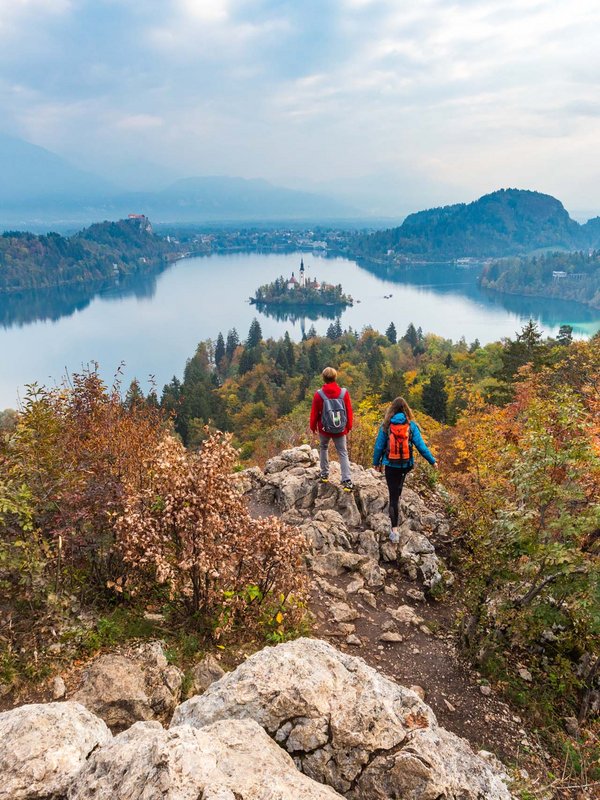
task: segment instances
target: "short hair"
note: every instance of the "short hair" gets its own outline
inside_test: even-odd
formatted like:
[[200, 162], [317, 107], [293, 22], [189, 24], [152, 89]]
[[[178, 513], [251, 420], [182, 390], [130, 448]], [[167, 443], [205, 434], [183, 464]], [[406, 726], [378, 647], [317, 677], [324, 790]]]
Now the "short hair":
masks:
[[327, 383], [335, 382], [337, 375], [337, 371], [332, 367], [326, 367], [322, 372], [322, 377], [324, 382]]

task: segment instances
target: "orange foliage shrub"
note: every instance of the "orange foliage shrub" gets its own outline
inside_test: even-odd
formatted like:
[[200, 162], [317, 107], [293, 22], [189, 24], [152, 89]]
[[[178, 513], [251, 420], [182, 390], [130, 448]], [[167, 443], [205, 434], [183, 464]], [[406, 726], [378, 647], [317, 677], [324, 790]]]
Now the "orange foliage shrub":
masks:
[[164, 588], [170, 601], [188, 615], [197, 616], [201, 622], [210, 619], [216, 636], [240, 619], [246, 624], [267, 624], [274, 634], [283, 633], [284, 625], [293, 626], [299, 621], [306, 592], [306, 578], [301, 559], [307, 547], [305, 537], [274, 518], [252, 519], [232, 473], [238, 454], [231, 444], [230, 436], [208, 431], [199, 453], [189, 453], [173, 436], [164, 437], [144, 465], [145, 480], [141, 486], [137, 481], [129, 482], [123, 512], [117, 522], [117, 543], [127, 568], [122, 588], [134, 594], [143, 594], [157, 585]]
[[117, 385], [108, 391], [95, 369], [73, 376], [68, 386], [50, 389], [34, 386], [30, 388], [13, 434], [4, 441], [0, 461], [0, 518], [3, 546], [10, 547], [11, 541], [29, 545], [35, 538], [39, 545], [39, 558], [44, 560], [44, 572], [51, 574], [54, 592], [89, 587], [91, 582], [103, 586], [117, 567], [113, 545], [113, 520], [122, 510], [123, 485], [141, 480], [142, 464], [165, 433], [165, 424], [159, 411], [143, 401], [125, 404], [121, 401]]

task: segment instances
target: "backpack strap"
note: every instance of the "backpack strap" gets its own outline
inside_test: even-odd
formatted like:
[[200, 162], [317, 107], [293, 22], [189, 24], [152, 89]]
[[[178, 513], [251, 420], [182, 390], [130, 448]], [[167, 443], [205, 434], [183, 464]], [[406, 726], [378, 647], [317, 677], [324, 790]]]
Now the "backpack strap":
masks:
[[345, 396], [347, 392], [347, 389], [345, 388], [341, 388], [340, 394], [338, 399], [344, 399]]
[[317, 392], [318, 394], [324, 402], [329, 399], [325, 394], [323, 390], [321, 389], [320, 388]]

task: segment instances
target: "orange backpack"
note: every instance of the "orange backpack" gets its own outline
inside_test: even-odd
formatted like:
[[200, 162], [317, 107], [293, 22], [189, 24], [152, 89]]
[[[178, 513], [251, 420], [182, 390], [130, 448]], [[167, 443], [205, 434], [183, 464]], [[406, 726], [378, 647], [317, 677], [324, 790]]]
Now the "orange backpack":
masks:
[[409, 467], [412, 459], [412, 451], [413, 447], [412, 440], [412, 430], [409, 422], [403, 423], [390, 423], [388, 439], [388, 452], [387, 457], [391, 465], [396, 466]]

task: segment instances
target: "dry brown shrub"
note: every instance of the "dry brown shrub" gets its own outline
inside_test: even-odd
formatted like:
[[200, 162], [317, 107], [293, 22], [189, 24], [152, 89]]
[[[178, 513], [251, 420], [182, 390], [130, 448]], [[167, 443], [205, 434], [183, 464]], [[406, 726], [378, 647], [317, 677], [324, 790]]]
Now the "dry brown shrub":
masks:
[[266, 626], [276, 638], [297, 625], [302, 616], [306, 590], [306, 580], [302, 557], [306, 548], [305, 537], [273, 517], [252, 519], [232, 473], [238, 457], [230, 436], [208, 431], [199, 453], [189, 453], [173, 436], [165, 435], [144, 467], [145, 480], [142, 486], [134, 482], [129, 485], [122, 515], [116, 523], [117, 544], [127, 568], [123, 589], [136, 595], [151, 591], [157, 584], [165, 590], [171, 603], [187, 616], [195, 617], [200, 625], [210, 624], [216, 637], [241, 620], [245, 626]]

